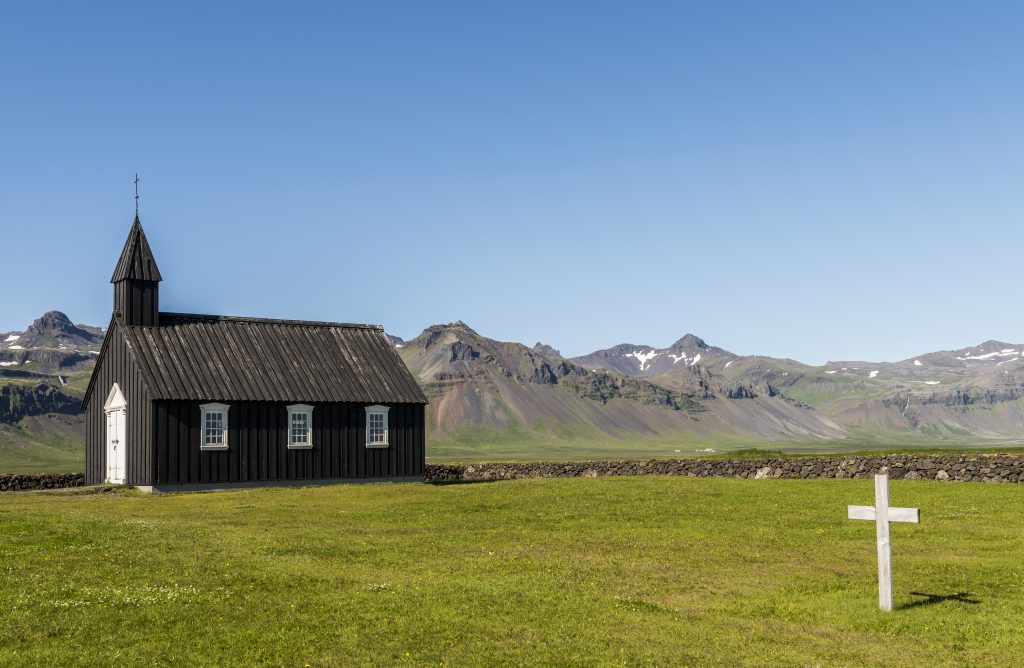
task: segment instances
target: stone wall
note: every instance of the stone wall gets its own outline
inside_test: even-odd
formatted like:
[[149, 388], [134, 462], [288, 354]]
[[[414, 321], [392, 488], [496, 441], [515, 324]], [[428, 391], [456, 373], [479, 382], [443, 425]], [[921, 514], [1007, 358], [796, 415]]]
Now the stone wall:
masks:
[[[431, 464], [426, 466], [426, 479], [430, 482], [465, 482], [527, 478], [662, 475], [767, 479], [868, 478], [886, 467], [892, 479], [1011, 483], [1024, 483], [1024, 455], [889, 455], [885, 456], [846, 456], [755, 459], [693, 459], [626, 461], [599, 461], [560, 463]], [[80, 473], [63, 474], [0, 475], [0, 492], [83, 486], [85, 477]]]
[[7, 491], [14, 491], [78, 487], [84, 485], [84, 473], [69, 473], [67, 474], [0, 474], [0, 492]]
[[500, 463], [457, 465], [427, 465], [426, 478], [432, 482], [460, 482], [547, 477], [585, 477], [639, 475], [671, 475], [701, 477], [812, 479], [817, 478], [867, 478], [887, 467], [891, 479], [1011, 483], [1024, 483], [1024, 455], [951, 455], [836, 456], [730, 460], [726, 459], [703, 460], [693, 459], [630, 461], [598, 461], [567, 463]]

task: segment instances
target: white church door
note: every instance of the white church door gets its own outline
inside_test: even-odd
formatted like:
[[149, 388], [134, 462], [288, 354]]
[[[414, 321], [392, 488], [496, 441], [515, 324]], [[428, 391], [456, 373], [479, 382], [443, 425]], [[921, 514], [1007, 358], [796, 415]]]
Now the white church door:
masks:
[[126, 458], [126, 436], [127, 402], [116, 383], [111, 390], [104, 408], [106, 416], [106, 482], [113, 484], [123, 484], [125, 480]]

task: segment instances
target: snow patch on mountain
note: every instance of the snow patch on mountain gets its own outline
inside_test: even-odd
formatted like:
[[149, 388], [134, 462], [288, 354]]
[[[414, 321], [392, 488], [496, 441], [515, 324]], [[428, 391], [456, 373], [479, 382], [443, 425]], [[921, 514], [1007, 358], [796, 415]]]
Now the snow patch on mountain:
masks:
[[5, 343], [10, 343], [17, 340], [21, 337], [21, 335], [15, 334], [11, 334], [5, 339]]
[[918, 360], [914, 360], [913, 364], [915, 365], [913, 366], [922, 366], [922, 363]]
[[677, 355], [669, 353], [668, 355], [673, 359], [673, 365], [681, 361], [685, 362], [685, 366], [694, 366], [701, 360], [701, 354], [697, 354], [692, 358], [687, 356], [685, 352], [683, 354]]
[[976, 360], [987, 360], [996, 357], [1018, 356], [1020, 353], [1014, 349], [1003, 349], [1003, 350], [975, 356], [969, 355], [962, 357], [957, 357], [957, 359], [961, 361]]
[[633, 351], [635, 352], [625, 354], [624, 357], [632, 357], [638, 360], [641, 372], [646, 369], [651, 360], [652, 360], [661, 354], [652, 349], [649, 352], [645, 353], [641, 351]]

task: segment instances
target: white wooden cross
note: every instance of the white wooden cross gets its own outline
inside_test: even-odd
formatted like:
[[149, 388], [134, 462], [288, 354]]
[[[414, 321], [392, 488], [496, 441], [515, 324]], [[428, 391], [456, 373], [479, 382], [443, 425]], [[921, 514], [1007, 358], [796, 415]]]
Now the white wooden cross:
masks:
[[915, 508], [889, 508], [888, 472], [875, 475], [875, 506], [848, 506], [848, 519], [871, 520], [876, 522], [879, 583], [879, 604], [883, 611], [892, 611], [893, 604], [892, 583], [891, 552], [889, 522], [920, 523], [920, 510]]

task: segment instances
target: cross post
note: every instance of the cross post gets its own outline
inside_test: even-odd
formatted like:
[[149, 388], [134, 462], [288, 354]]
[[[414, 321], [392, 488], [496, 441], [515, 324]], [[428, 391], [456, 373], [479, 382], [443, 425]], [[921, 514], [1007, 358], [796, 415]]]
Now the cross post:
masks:
[[848, 519], [874, 520], [876, 524], [879, 586], [879, 605], [882, 610], [888, 612], [893, 608], [890, 522], [920, 523], [920, 510], [915, 508], [889, 508], [889, 498], [888, 473], [882, 473], [875, 476], [875, 506], [848, 506]]

